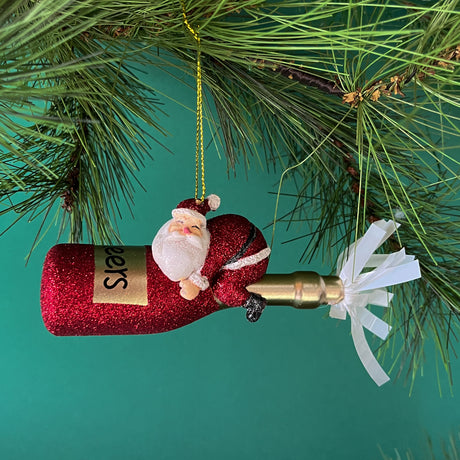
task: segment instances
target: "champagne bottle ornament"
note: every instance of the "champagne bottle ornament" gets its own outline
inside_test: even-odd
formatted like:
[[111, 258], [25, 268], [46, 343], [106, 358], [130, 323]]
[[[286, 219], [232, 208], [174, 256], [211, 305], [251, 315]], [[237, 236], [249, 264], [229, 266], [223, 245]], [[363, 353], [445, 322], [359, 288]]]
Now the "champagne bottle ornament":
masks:
[[420, 278], [419, 262], [405, 253], [404, 249], [390, 255], [374, 253], [399, 226], [392, 221], [380, 221], [373, 223], [365, 235], [339, 256], [337, 276], [322, 276], [313, 272], [266, 275], [270, 250], [261, 232], [242, 215], [226, 214], [206, 220], [206, 214], [219, 208], [220, 200], [216, 195], [211, 195], [201, 202], [193, 198], [181, 202], [172, 212], [172, 218], [161, 227], [150, 246], [99, 246], [76, 244], [61, 244], [53, 247], [48, 253], [44, 264], [41, 291], [42, 315], [45, 325], [52, 334], [64, 336], [146, 334], [164, 332], [179, 328], [226, 307], [244, 307], [248, 321], [254, 322], [259, 319], [266, 305], [286, 305], [301, 309], [311, 309], [327, 304], [331, 305], [330, 317], [344, 319], [350, 314], [353, 340], [358, 354], [369, 374], [378, 385], [385, 383], [388, 377], [373, 356], [363, 332], [363, 326], [384, 340], [388, 334], [390, 327], [366, 308], [368, 304], [388, 307], [392, 297], [384, 288]]
[[[402, 250], [391, 255], [373, 254], [377, 249], [399, 226], [394, 221], [373, 223], [365, 235], [339, 257], [337, 276], [322, 276], [313, 272], [299, 272], [288, 275], [266, 275], [270, 250], [260, 230], [241, 215], [225, 214], [207, 220], [207, 213], [219, 209], [221, 199], [216, 195], [205, 196], [200, 47], [199, 33], [189, 23], [183, 7], [184, 24], [195, 40], [197, 48], [197, 111], [195, 197], [181, 202], [172, 212], [172, 217], [159, 230], [150, 246], [97, 246], [85, 244], [63, 244], [52, 247], [45, 258], [41, 289], [41, 305], [44, 324], [51, 333], [60, 336], [112, 335], [160, 333], [179, 328], [221, 309], [229, 307], [244, 307], [248, 321], [258, 322], [266, 305], [287, 305], [301, 309], [312, 309], [327, 304], [331, 305], [330, 317], [344, 319], [350, 314], [353, 341], [358, 354], [368, 373], [379, 386], [389, 378], [375, 359], [364, 336], [363, 326], [385, 340], [390, 327], [366, 309], [367, 303], [388, 307], [391, 297], [384, 287], [420, 278], [419, 263]], [[201, 166], [202, 196], [197, 197]]]

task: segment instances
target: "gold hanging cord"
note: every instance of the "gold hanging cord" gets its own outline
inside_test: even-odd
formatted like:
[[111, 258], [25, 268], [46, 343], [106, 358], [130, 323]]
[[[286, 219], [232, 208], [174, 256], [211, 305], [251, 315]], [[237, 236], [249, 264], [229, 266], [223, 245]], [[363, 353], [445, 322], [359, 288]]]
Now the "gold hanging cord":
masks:
[[203, 103], [202, 94], [202, 79], [201, 56], [201, 43], [199, 35], [199, 29], [195, 30], [190, 24], [187, 18], [184, 1], [181, 0], [182, 10], [184, 23], [193, 36], [196, 41], [197, 47], [197, 68], [196, 72], [197, 90], [197, 107], [196, 112], [197, 116], [196, 129], [196, 145], [195, 168], [195, 199], [198, 200], [199, 176], [201, 166], [201, 179], [202, 193], [200, 201], [204, 200], [206, 191], [205, 182], [204, 148], [203, 141], [203, 116], [202, 107]]

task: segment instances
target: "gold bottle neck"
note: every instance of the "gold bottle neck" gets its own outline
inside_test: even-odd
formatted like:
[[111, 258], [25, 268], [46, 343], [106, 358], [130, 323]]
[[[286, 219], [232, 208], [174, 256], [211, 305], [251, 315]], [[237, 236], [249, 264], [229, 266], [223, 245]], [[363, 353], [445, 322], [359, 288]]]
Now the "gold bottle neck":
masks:
[[[315, 272], [307, 271], [301, 271], [288, 274], [267, 274], [258, 282], [247, 287], [248, 291], [259, 294], [266, 299], [268, 305], [285, 306], [289, 306], [300, 309], [313, 309], [325, 304], [335, 304], [341, 301], [344, 296], [343, 284], [339, 277], [333, 276], [321, 276]], [[227, 307], [222, 304], [221, 308]]]

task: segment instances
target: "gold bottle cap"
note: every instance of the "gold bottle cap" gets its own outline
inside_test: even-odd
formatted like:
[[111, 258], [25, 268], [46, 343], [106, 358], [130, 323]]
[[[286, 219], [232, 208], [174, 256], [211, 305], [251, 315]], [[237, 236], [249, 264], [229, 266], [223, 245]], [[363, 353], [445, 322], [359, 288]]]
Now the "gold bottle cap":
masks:
[[[259, 294], [267, 300], [267, 305], [285, 306], [289, 306], [300, 309], [313, 309], [325, 304], [335, 304], [341, 301], [344, 296], [343, 284], [340, 278], [336, 276], [321, 276], [315, 272], [307, 271], [301, 271], [288, 274], [267, 274], [258, 282], [248, 286], [248, 291]], [[221, 304], [221, 308], [226, 308], [225, 304]]]
[[251, 292], [257, 293], [266, 298], [268, 305], [277, 305], [281, 306], [286, 305], [301, 309], [312, 309], [324, 304], [334, 304], [340, 302], [343, 298], [343, 285], [341, 279], [335, 276], [321, 276], [314, 272], [309, 271], [307, 272], [296, 272], [289, 274], [267, 274], [257, 283], [250, 285], [247, 289]]

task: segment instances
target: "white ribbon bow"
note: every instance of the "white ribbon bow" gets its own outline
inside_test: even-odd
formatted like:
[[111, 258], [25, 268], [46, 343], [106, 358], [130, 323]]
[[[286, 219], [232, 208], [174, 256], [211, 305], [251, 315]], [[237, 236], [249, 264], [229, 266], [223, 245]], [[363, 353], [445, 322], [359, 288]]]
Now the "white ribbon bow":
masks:
[[[345, 320], [348, 311], [351, 319], [351, 332], [356, 351], [368, 373], [379, 387], [390, 379], [373, 355], [365, 337], [363, 327], [367, 329], [382, 339], [386, 339], [391, 328], [388, 324], [366, 309], [367, 304], [388, 307], [393, 295], [387, 291], [385, 287], [407, 282], [421, 277], [419, 263], [414, 256], [406, 255], [404, 248], [393, 254], [373, 254], [375, 250], [383, 244], [400, 225], [392, 221], [381, 220], [372, 224], [364, 236], [355, 243], [349, 246], [339, 257], [337, 266], [338, 274], [344, 285], [344, 300], [330, 307], [329, 317]], [[373, 270], [362, 273], [363, 268], [374, 268]]]

